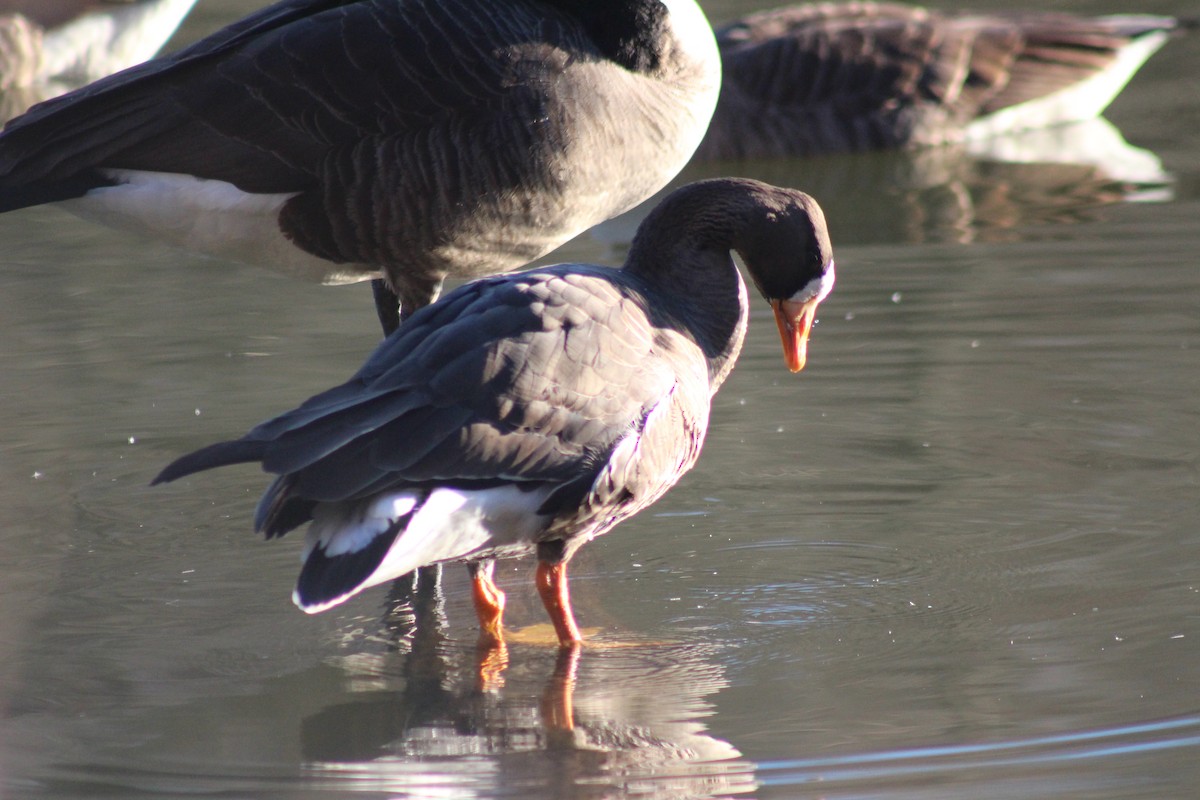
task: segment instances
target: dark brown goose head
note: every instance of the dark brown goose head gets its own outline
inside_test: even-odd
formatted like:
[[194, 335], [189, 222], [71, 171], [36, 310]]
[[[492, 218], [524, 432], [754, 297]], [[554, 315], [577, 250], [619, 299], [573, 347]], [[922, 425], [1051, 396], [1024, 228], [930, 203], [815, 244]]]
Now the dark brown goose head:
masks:
[[648, 275], [683, 308], [689, 309], [699, 331], [711, 327], [713, 337], [732, 323], [732, 310], [725, 310], [712, 295], [722, 290], [719, 263], [727, 261], [731, 250], [740, 256], [753, 283], [773, 309], [789, 369], [796, 373], [805, 367], [807, 342], [819, 303], [831, 292], [835, 279], [834, 261], [824, 214], [815, 200], [803, 192], [743, 178], [723, 178], [692, 183], [676, 191], [648, 215], [635, 237], [625, 270]]

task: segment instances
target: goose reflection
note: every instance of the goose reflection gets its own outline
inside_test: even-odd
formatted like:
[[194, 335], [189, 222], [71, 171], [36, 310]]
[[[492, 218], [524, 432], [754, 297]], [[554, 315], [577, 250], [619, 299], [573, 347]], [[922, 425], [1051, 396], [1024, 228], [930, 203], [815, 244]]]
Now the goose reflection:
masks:
[[307, 717], [301, 725], [301, 748], [310, 779], [336, 782], [341, 787], [409, 794], [436, 787], [466, 796], [492, 793], [497, 786], [536, 797], [599, 796], [616, 786], [644, 797], [701, 798], [754, 791], [753, 766], [729, 743], [711, 736], [699, 719], [711, 712], [707, 697], [726, 685], [720, 667], [708, 662], [705, 649], [685, 644], [651, 644], [629, 647], [544, 648], [514, 643], [508, 647], [531, 649], [508, 668], [505, 646], [464, 647], [448, 638], [438, 570], [422, 570], [414, 581], [395, 583], [384, 620], [386, 646], [381, 653], [352, 655], [342, 664], [359, 699], [327, 707]]
[[[1016, 134], [973, 145], [954, 145], [910, 151], [885, 151], [804, 158], [766, 159], [738, 162], [738, 173], [784, 185], [800, 185], [821, 199], [828, 219], [834, 220], [838, 241], [853, 245], [910, 243], [961, 243], [1009, 241], [1025, 238], [1036, 227], [1079, 223], [1101, 218], [1106, 208], [1125, 202], [1165, 202], [1173, 199], [1175, 179], [1155, 153], [1129, 144], [1110, 121], [1099, 118]], [[590, 236], [618, 250], [626, 248], [638, 221], [658, 199], [652, 198], [641, 208], [592, 229]], [[693, 162], [679, 180], [696, 180], [728, 172], [729, 164]]]
[[[856, 243], [989, 242], [1023, 239], [1036, 227], [1086, 222], [1102, 217], [1104, 208], [1120, 203], [1168, 201], [1173, 197], [1173, 178], [1154, 153], [1128, 144], [1111, 122], [1100, 118], [1017, 134], [980, 145], [933, 148], [910, 153], [885, 153], [793, 162], [788, 167], [825, 199], [829, 218], [839, 220], [838, 235]], [[865, 213], [883, 204], [887, 213]]]

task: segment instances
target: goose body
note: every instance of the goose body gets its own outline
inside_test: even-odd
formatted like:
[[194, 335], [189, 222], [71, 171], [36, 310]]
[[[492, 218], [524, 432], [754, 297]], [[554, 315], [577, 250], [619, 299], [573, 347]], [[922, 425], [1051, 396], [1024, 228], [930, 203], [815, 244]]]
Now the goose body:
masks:
[[623, 269], [571, 264], [489, 278], [462, 286], [414, 315], [384, 342], [353, 378], [235, 440], [212, 445], [175, 461], [156, 478], [156, 483], [231, 463], [256, 462], [278, 476], [259, 504], [255, 527], [273, 539], [310, 520], [304, 564], [293, 599], [307, 612], [321, 611], [365, 589], [435, 563], [464, 561], [473, 565], [481, 624], [498, 632], [502, 596], [490, 581], [490, 559], [537, 554], [539, 588], [563, 644], [579, 640], [566, 596], [565, 565], [577, 548], [657, 500], [696, 462], [707, 430], [711, 398], [729, 373], [742, 346], [748, 315], [747, 290], [729, 252], [740, 253], [754, 282], [775, 310], [789, 367], [799, 371], [816, 306], [831, 290], [835, 273], [823, 216], [814, 200], [800, 192], [737, 178], [692, 183], [670, 194], [642, 223]]
[[725, 159], [916, 147], [974, 141], [1007, 133], [1096, 118], [1176, 27], [1175, 19], [1152, 15], [1079, 16], [1065, 13], [1023, 11], [982, 13], [938, 11], [894, 3], [852, 2], [798, 5], [748, 16], [717, 28], [724, 72], [720, 102], [698, 158]]
[[0, 134], [0, 211], [57, 200], [83, 216], [154, 235], [185, 246], [336, 283], [382, 276], [408, 312], [435, 298], [446, 275], [469, 278], [520, 267], [602, 220], [629, 209], [662, 187], [690, 159], [710, 118], [719, 87], [719, 60], [710, 27], [694, 0], [287, 0], [268, 7], [191, 46], [38, 106]]
[[32, 104], [99, 79], [153, 57], [176, 30], [197, 0], [139, 0], [135, 2], [106, 2], [102, 0], [0, 0], [0, 119], [7, 119], [22, 112]]

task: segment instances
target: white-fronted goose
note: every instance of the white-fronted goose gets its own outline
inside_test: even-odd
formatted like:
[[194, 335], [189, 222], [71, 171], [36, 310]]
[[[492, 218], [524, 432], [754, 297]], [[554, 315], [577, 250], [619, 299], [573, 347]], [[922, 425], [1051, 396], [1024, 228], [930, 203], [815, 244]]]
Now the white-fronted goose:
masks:
[[1021, 11], [984, 13], [936, 11], [902, 4], [857, 2], [801, 5], [755, 14], [717, 29], [724, 70], [720, 102], [697, 158], [729, 159], [929, 146], [1091, 118], [1100, 114], [1144, 62], [1164, 43], [1177, 21], [1166, 17], [1143, 15], [1084, 17], [1062, 13]]
[[[476, 277], [522, 266], [591, 226], [650, 197], [684, 166], [703, 135], [719, 91], [719, 59], [710, 27], [694, 0], [284, 0], [191, 46], [36, 107], [10, 124], [0, 139], [0, 211], [54, 201], [110, 224], [149, 232], [190, 248], [337, 281], [383, 276], [407, 311], [432, 301], [446, 276]], [[394, 295], [381, 311], [387, 331], [398, 325]]]
[[696, 462], [705, 435], [712, 397], [735, 364], [749, 318], [747, 290], [729, 252], [740, 254], [755, 285], [775, 310], [788, 366], [795, 372], [804, 366], [807, 337], [818, 304], [833, 287], [834, 265], [822, 211], [807, 194], [745, 179], [716, 179], [687, 185], [669, 195], [641, 224], [622, 270], [573, 263], [468, 283], [416, 313], [382, 344], [353, 378], [235, 440], [206, 447], [172, 463], [155, 480], [155, 484], [226, 464], [256, 462], [278, 476], [259, 503], [255, 527], [271, 539], [312, 520], [294, 601], [308, 613], [327, 609], [365, 589], [435, 563], [465, 561], [472, 565], [476, 606], [484, 631], [499, 637], [503, 596], [491, 582], [491, 559], [537, 553], [537, 586], [563, 645], [580, 640], [567, 597], [566, 564], [579, 546], [654, 502]]
[[32, 104], [84, 85], [153, 57], [175, 31], [196, 0], [0, 0], [0, 121], [25, 111]]

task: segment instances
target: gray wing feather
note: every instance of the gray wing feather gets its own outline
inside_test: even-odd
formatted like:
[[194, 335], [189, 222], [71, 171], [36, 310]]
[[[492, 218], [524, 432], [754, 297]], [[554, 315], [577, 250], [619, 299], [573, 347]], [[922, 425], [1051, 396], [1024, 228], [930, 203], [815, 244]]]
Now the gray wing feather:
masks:
[[[588, 487], [604, 472], [614, 491], [633, 478], [628, 465], [608, 463], [618, 443], [659, 428], [646, 426], [678, 380], [664, 353], [664, 337], [655, 335], [633, 294], [605, 271], [583, 276], [548, 270], [496, 278], [465, 286], [440, 303], [419, 312], [388, 340], [350, 382], [313, 398], [295, 410], [257, 427], [241, 440], [207, 448], [166, 468], [161, 480], [239, 460], [261, 460], [265, 469], [286, 474], [272, 489], [263, 525], [271, 529], [271, 515], [285, 513], [289, 503], [354, 499], [389, 488], [438, 484], [494, 484], [500, 482], [553, 482]], [[688, 395], [702, 398], [706, 420], [708, 393], [706, 384]], [[696, 349], [681, 336], [672, 335], [678, 348]], [[695, 382], [706, 378], [701, 357]], [[672, 473], [680, 459], [670, 455]]]

